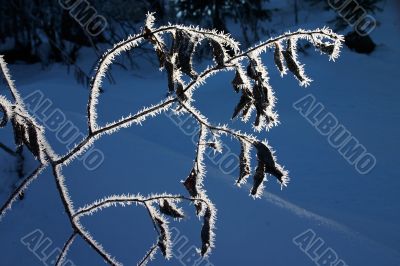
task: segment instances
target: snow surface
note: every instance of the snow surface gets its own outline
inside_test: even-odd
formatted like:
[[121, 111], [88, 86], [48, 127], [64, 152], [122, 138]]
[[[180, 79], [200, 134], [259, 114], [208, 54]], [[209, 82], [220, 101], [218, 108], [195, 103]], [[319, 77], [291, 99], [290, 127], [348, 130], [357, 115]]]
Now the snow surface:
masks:
[[[400, 27], [392, 7], [379, 15], [382, 25], [371, 34], [379, 44], [377, 51], [370, 56], [356, 54], [345, 49], [337, 63], [328, 62], [327, 58], [309, 50], [311, 56], [302, 56], [307, 73], [315, 80], [308, 89], [299, 88], [296, 81], [290, 76], [281, 79], [273, 66], [269, 63], [271, 82], [278, 98], [277, 108], [282, 124], [259, 135], [275, 148], [280, 163], [290, 170], [291, 182], [282, 192], [274, 180], [267, 183], [265, 197], [256, 201], [248, 196], [249, 187], [236, 188], [233, 183], [238, 173], [226, 176], [212, 163], [206, 161], [208, 172], [204, 182], [210, 197], [218, 208], [216, 244], [209, 261], [215, 265], [314, 265], [313, 261], [293, 243], [291, 239], [311, 228], [325, 243], [321, 250], [331, 247], [347, 265], [400, 266], [400, 204], [398, 196], [400, 189], [398, 158], [400, 128], [398, 124], [400, 113], [398, 103], [400, 99], [398, 63], [400, 59], [399, 37]], [[95, 171], [87, 171], [78, 160], [63, 169], [71, 195], [77, 207], [114, 193], [186, 193], [180, 182], [189, 174], [194, 156], [194, 146], [189, 136], [185, 136], [166, 116], [161, 115], [155, 119], [149, 119], [141, 126], [123, 130], [112, 136], [105, 136], [94, 145], [105, 153], [105, 162]], [[70, 234], [69, 225], [57, 193], [51, 172], [47, 169], [26, 193], [24, 200], [17, 203], [0, 224], [0, 265], [44, 265], [19, 240], [37, 228], [53, 241], [52, 247], [61, 247]], [[134, 265], [157, 238], [144, 209], [132, 207], [111, 208], [84, 219], [83, 223], [103, 246], [125, 265]], [[14, 65], [11, 70], [17, 86], [24, 96], [36, 90], [40, 90], [77, 126], [85, 133], [86, 123], [85, 114], [88, 91], [75, 83], [73, 76], [67, 74], [64, 66], [54, 65], [45, 72], [38, 66]], [[144, 105], [156, 103], [166, 94], [166, 78], [155, 69], [145, 65], [136, 75], [113, 66], [113, 74], [118, 84], [106, 86], [99, 104], [99, 124], [109, 122], [123, 115], [138, 110]], [[310, 92], [377, 158], [377, 167], [368, 175], [360, 175], [291, 105]], [[195, 91], [196, 105], [214, 122], [228, 122], [238, 97], [229, 85], [234, 73], [224, 73], [210, 79], [207, 85]], [[193, 206], [186, 206], [185, 210], [188, 216], [184, 221], [170, 223], [189, 239], [190, 245], [200, 246], [201, 223], [194, 214]], [[73, 244], [68, 257], [76, 265], [104, 265], [100, 257], [79, 239]], [[4, 200], [10, 191], [11, 158], [0, 152], [0, 201]], [[66, 148], [55, 137], [54, 133], [46, 132], [48, 139], [58, 153], [66, 153]], [[176, 257], [167, 262], [158, 254], [150, 265], [183, 265]], [[308, 18], [304, 28], [320, 27], [322, 18]], [[86, 69], [92, 66], [94, 56], [87, 55], [79, 64]], [[10, 131], [0, 130], [0, 141], [10, 140]], [[238, 154], [239, 144], [226, 138], [225, 142]], [[233, 121], [233, 127], [251, 130], [237, 121]], [[35, 162], [29, 159], [26, 168], [33, 169]], [[272, 62], [272, 54], [266, 54], [266, 62]]]

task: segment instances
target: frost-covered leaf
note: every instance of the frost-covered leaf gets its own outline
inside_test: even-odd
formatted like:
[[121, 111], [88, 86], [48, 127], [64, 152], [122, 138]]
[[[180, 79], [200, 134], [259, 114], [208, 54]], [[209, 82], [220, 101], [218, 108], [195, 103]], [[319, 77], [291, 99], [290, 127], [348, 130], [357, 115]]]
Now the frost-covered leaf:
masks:
[[180, 68], [182, 72], [186, 74], [195, 80], [197, 77], [197, 73], [193, 70], [192, 59], [196, 44], [197, 44], [197, 38], [191, 35], [191, 33], [183, 30], [177, 30], [174, 41], [175, 46], [174, 50], [177, 54], [177, 61], [176, 59], [177, 68]]
[[331, 56], [332, 56], [335, 50], [335, 45], [330, 43], [320, 42], [319, 41], [316, 45], [316, 49], [317, 48], [322, 52]]
[[[194, 198], [198, 196], [199, 195], [199, 191], [197, 186], [198, 182], [198, 172], [193, 168], [186, 180], [183, 183], [188, 192], [190, 196]], [[200, 202], [196, 202], [195, 205], [197, 215], [199, 215], [201, 212], [203, 208], [203, 204]]]
[[186, 180], [183, 183], [183, 184], [189, 193], [192, 197], [196, 197], [198, 195], [197, 186], [197, 171], [193, 168], [190, 173]]
[[8, 101], [2, 96], [0, 94], [0, 128], [5, 127], [12, 116], [13, 110], [12, 104]]
[[171, 94], [175, 89], [176, 70], [174, 64], [171, 59], [172, 58], [166, 58], [165, 63], [165, 68], [167, 72], [168, 80], [168, 89]]
[[260, 162], [262, 162], [265, 167], [265, 172], [274, 176], [275, 176], [282, 185], [286, 185], [288, 181], [286, 170], [285, 172], [280, 165], [276, 163], [276, 159], [273, 154], [271, 150], [267, 145], [262, 142], [255, 142], [254, 145], [257, 151], [257, 157]]
[[261, 77], [261, 73], [257, 71], [256, 66], [256, 64], [254, 60], [251, 60], [251, 61], [247, 68], [247, 74], [251, 79], [256, 80], [260, 77]]
[[207, 146], [211, 148], [216, 150], [217, 148], [217, 147], [216, 143], [212, 142], [209, 142], [205, 144], [207, 145]]
[[250, 146], [246, 143], [243, 141], [241, 141], [241, 152], [239, 157], [240, 159], [240, 169], [239, 178], [238, 178], [236, 183], [239, 185], [245, 183], [247, 178], [250, 174]]
[[302, 65], [297, 61], [296, 46], [296, 45], [290, 38], [287, 43], [287, 49], [284, 51], [282, 51], [282, 54], [285, 60], [286, 64], [287, 67], [292, 74], [299, 80], [301, 86], [302, 85], [307, 86], [311, 81], [305, 74], [303, 65]]
[[280, 43], [276, 42], [275, 45], [274, 56], [274, 60], [275, 64], [280, 72], [282, 76], [287, 73], [286, 72], [287, 70], [284, 64], [284, 60], [282, 52], [282, 48]]
[[245, 84], [242, 76], [240, 72], [237, 70], [235, 74], [235, 76], [233, 80], [232, 79], [232, 84], [235, 91], [238, 93], [243, 86]]
[[176, 94], [179, 99], [180, 100], [184, 102], [188, 100], [188, 98], [185, 93], [184, 90], [183, 84], [180, 82], [178, 82], [176, 88]]
[[26, 134], [28, 137], [29, 138], [24, 138], [24, 142], [28, 148], [36, 158], [39, 158], [40, 156], [40, 147], [38, 137], [37, 130], [34, 125], [33, 125], [29, 123], [26, 128], [27, 132]]
[[265, 115], [266, 109], [268, 106], [268, 97], [269, 96], [265, 95], [265, 91], [262, 85], [257, 82], [254, 85], [253, 89], [253, 93], [254, 99], [255, 99], [254, 104], [256, 108], [257, 114], [257, 118], [255, 124], [255, 126], [258, 126], [259, 122], [259, 117]]
[[158, 241], [158, 245], [164, 257], [169, 257], [169, 251], [168, 253], [170, 246], [168, 236], [169, 233], [167, 227], [166, 223], [164, 221], [157, 217], [154, 218], [154, 219], [160, 231], [159, 239]]
[[0, 128], [5, 127], [7, 125], [8, 119], [8, 115], [5, 108], [2, 108], [4, 107], [0, 105], [0, 112], [2, 116], [1, 115], [0, 124]]
[[25, 137], [25, 131], [24, 126], [19, 123], [16, 118], [14, 118], [10, 121], [12, 122], [14, 136], [14, 140], [17, 147], [21, 146]]
[[211, 40], [211, 44], [213, 52], [214, 58], [218, 66], [222, 67], [225, 65], [226, 55], [226, 51], [222, 44], [213, 40]]
[[262, 184], [264, 180], [265, 176], [265, 170], [266, 168], [264, 162], [260, 160], [258, 160], [258, 164], [253, 178], [253, 186], [251, 190], [251, 195], [257, 197], [259, 197], [262, 193], [263, 188]]
[[288, 68], [296, 77], [299, 81], [303, 82], [305, 79], [301, 72], [300, 67], [294, 59], [292, 54], [288, 51], [284, 51], [282, 52]]
[[160, 212], [166, 215], [170, 216], [174, 218], [183, 218], [184, 216], [183, 212], [179, 209], [173, 204], [164, 199], [160, 205]]
[[249, 109], [252, 103], [252, 99], [250, 91], [246, 89], [242, 90], [242, 95], [239, 102], [235, 108], [232, 116], [232, 120], [234, 118], [242, 111], [244, 112], [244, 111]]
[[166, 52], [160, 48], [156, 48], [156, 54], [159, 61], [159, 65], [160, 69], [163, 69], [165, 66], [167, 58], [166, 56]]
[[209, 250], [209, 249], [211, 245], [211, 237], [212, 233], [211, 222], [211, 218], [212, 214], [210, 208], [207, 208], [204, 215], [203, 224], [201, 232], [201, 238], [202, 242], [201, 253], [202, 256], [205, 256]]
[[36, 158], [40, 158], [40, 147], [37, 129], [34, 124], [31, 123], [22, 119], [18, 119], [14, 117], [11, 121], [12, 123], [15, 143], [17, 147], [23, 145], [24, 143], [29, 150]]
[[[254, 124], [255, 130], [259, 131], [263, 128], [269, 128], [271, 124], [276, 124], [276, 115], [273, 111], [274, 104], [275, 100], [273, 92], [271, 87], [269, 84], [269, 80], [267, 68], [262, 64], [260, 56], [253, 56], [255, 57], [250, 57], [249, 64], [247, 68], [247, 74], [253, 81], [253, 86], [252, 95], [254, 100], [252, 102], [256, 110], [256, 118]], [[252, 108], [248, 106], [244, 109], [244, 113], [245, 113]]]

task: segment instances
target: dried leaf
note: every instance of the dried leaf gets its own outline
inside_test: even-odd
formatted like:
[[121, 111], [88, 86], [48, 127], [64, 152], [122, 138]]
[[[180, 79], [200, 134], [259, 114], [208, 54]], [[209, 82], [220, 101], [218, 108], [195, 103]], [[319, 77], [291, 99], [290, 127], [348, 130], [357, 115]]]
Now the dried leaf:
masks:
[[211, 40], [211, 44], [213, 51], [214, 58], [217, 63], [217, 65], [223, 67], [225, 64], [225, 48], [219, 43], [213, 40]]
[[160, 69], [161, 69], [165, 67], [166, 59], [166, 52], [164, 51], [160, 48], [156, 48], [156, 53], [159, 61], [159, 65]]
[[234, 49], [234, 48], [229, 45], [224, 45], [225, 50], [227, 54], [231, 57], [234, 57], [232, 56], [236, 55], [236, 53]]
[[242, 117], [245, 118], [250, 110], [252, 106], [252, 104], [250, 103], [246, 105], [245, 105], [242, 111]]
[[265, 94], [268, 93], [268, 90], [264, 88], [265, 87], [257, 82], [254, 84], [253, 91], [253, 96], [255, 100], [255, 105], [256, 109], [260, 111], [262, 113], [264, 113], [264, 111], [268, 106], [269, 104], [268, 99], [268, 95]]
[[176, 93], [177, 97], [183, 102], [187, 101], [188, 99], [189, 98], [185, 95], [184, 90], [183, 84], [180, 82], [177, 83]]
[[167, 234], [166, 229], [162, 220], [156, 217], [154, 219], [160, 231], [160, 237], [159, 235], [158, 245], [164, 257], [167, 257]]
[[206, 143], [207, 146], [213, 149], [217, 149], [217, 147], [216, 143], [212, 142], [208, 142], [210, 143]]
[[262, 113], [258, 110], [256, 110], [256, 118], [254, 124], [255, 127], [258, 127], [260, 124]]
[[11, 120], [13, 128], [14, 136], [14, 140], [17, 147], [21, 146], [23, 143], [25, 131], [24, 127], [17, 122], [15, 118]]
[[167, 72], [168, 78], [168, 88], [170, 93], [172, 93], [175, 89], [175, 68], [173, 63], [172, 63], [170, 58], [166, 58], [165, 63], [165, 68]]
[[160, 67], [161, 69], [165, 67], [166, 56], [166, 52], [163, 47], [165, 47], [165, 43], [158, 39], [156, 37], [148, 27], [145, 27], [144, 30], [144, 38], [150, 41], [153, 45], [156, 51], [157, 56], [159, 61]]
[[197, 171], [193, 168], [186, 180], [183, 183], [185, 187], [189, 193], [192, 197], [196, 197], [198, 195], [197, 186]]
[[[197, 185], [198, 172], [193, 168], [186, 180], [183, 183], [188, 192], [191, 197], [197, 197], [199, 193], [198, 194]], [[196, 214], [198, 215], [200, 214], [203, 208], [203, 204], [201, 202], [197, 202], [196, 204], [195, 202]]]
[[256, 109], [257, 114], [256, 115], [255, 126], [258, 127], [260, 123], [261, 116], [267, 117], [266, 112], [266, 110], [269, 105], [269, 101], [267, 95], [265, 95], [266, 89], [261, 85], [257, 82], [255, 82], [253, 89], [253, 95], [255, 100], [253, 105], [257, 108]]
[[203, 204], [200, 202], [196, 203], [195, 202], [196, 215], [200, 215], [200, 214], [203, 209]]
[[262, 75], [256, 70], [254, 63], [255, 64], [254, 60], [251, 60], [251, 61], [247, 68], [247, 74], [251, 79], [256, 80]]
[[24, 142], [33, 155], [38, 158], [40, 155], [40, 147], [39, 145], [37, 132], [35, 126], [31, 124], [28, 124], [27, 127], [27, 131], [28, 139], [24, 138]]
[[157, 43], [157, 41], [151, 30], [152, 29], [149, 29], [146, 25], [144, 28], [144, 36], [143, 34], [144, 39], [145, 39], [149, 40], [152, 44], [156, 45]]
[[183, 213], [174, 206], [167, 201], [168, 200], [163, 200], [162, 206], [161, 204], [160, 207], [160, 212], [166, 215], [170, 216], [174, 218], [182, 218], [184, 217]]
[[240, 172], [239, 177], [237, 181], [237, 185], [238, 184], [242, 183], [243, 179], [244, 181], [250, 173], [250, 163], [247, 156], [246, 155], [247, 151], [245, 150], [246, 148], [244, 143], [241, 143], [240, 163]]
[[194, 79], [198, 78], [197, 77], [197, 73], [194, 71], [192, 63], [192, 58], [197, 41], [196, 39], [191, 37], [190, 33], [183, 31], [178, 31], [176, 36], [177, 40], [175, 41], [178, 41], [179, 49], [177, 60], [177, 67], [181, 69], [181, 71], [189, 76]]
[[9, 117], [8, 119], [7, 109], [0, 104], [0, 111], [2, 114], [2, 116], [0, 120], [0, 128], [2, 128], [6, 126], [8, 122]]
[[261, 185], [264, 180], [265, 176], [265, 169], [266, 169], [265, 165], [263, 161], [259, 160], [258, 163], [258, 165], [256, 169], [255, 174], [253, 178], [253, 186], [251, 190], [251, 195], [255, 196], [259, 194], [260, 194], [259, 189]]
[[232, 117], [232, 119], [236, 117], [240, 112], [246, 109], [248, 111], [251, 105], [252, 101], [252, 97], [250, 96], [250, 92], [247, 90], [242, 90], [242, 95], [239, 102], [235, 108]]
[[331, 55], [333, 54], [335, 49], [335, 45], [334, 44], [326, 43], [320, 42], [322, 43], [317, 43], [316, 46], [320, 51], [326, 54]]
[[205, 212], [202, 229], [201, 232], [201, 238], [202, 242], [201, 255], [203, 256], [206, 254], [210, 247], [211, 235], [211, 211], [208, 207]]
[[282, 50], [280, 44], [276, 43], [275, 43], [274, 60], [275, 64], [280, 72], [283, 73], [285, 72], [285, 68], [284, 66], [282, 54]]
[[232, 82], [233, 87], [236, 92], [238, 93], [244, 84], [243, 77], [242, 79], [241, 75], [239, 71], [236, 71], [235, 77]]
[[13, 126], [14, 136], [15, 143], [17, 147], [19, 147], [24, 144], [25, 144], [30, 151], [36, 158], [40, 158], [40, 148], [37, 131], [36, 127], [31, 123], [27, 123], [26, 125], [20, 124], [15, 118], [11, 120]]
[[301, 73], [300, 67], [299, 66], [295, 60], [294, 60], [292, 55], [291, 53], [287, 51], [283, 51], [282, 53], [286, 62], [289, 71], [293, 73], [299, 81], [303, 82], [305, 79]]
[[286, 51], [282, 51], [282, 54], [285, 60], [287, 66], [290, 72], [292, 72], [295, 76], [300, 82], [304, 82], [306, 79], [306, 78], [303, 74], [303, 72], [301, 68], [297, 62], [296, 63], [295, 57], [293, 53], [291, 40], [289, 40], [287, 45], [287, 49]]
[[265, 166], [265, 172], [274, 176], [282, 183], [284, 182], [283, 177], [285, 175], [277, 164], [276, 165], [275, 159], [271, 151], [264, 143], [260, 142], [256, 142], [255, 141], [254, 146], [257, 150], [257, 157]]

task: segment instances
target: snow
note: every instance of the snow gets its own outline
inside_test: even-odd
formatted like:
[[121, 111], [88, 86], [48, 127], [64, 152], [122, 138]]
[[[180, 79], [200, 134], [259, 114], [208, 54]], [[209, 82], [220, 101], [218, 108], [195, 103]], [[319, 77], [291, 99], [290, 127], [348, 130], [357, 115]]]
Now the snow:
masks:
[[[275, 149], [280, 163], [290, 170], [291, 182], [283, 191], [272, 177], [266, 185], [266, 192], [261, 199], [253, 200], [249, 195], [250, 186], [235, 187], [234, 183], [238, 176], [238, 170], [226, 176], [209, 160], [205, 161], [207, 173], [204, 179], [205, 188], [218, 209], [218, 215], [215, 247], [208, 260], [215, 265], [314, 265], [312, 259], [293, 243], [293, 239], [310, 228], [325, 242], [318, 254], [330, 247], [348, 265], [374, 265], [400, 266], [400, 232], [397, 227], [400, 222], [398, 150], [400, 146], [398, 121], [399, 117], [398, 65], [400, 61], [399, 34], [399, 17], [395, 18], [394, 9], [387, 8], [385, 13], [378, 15], [383, 24], [372, 33], [372, 37], [379, 42], [378, 50], [370, 56], [356, 54], [345, 49], [336, 63], [329, 62], [327, 57], [309, 50], [310, 56], [301, 56], [306, 72], [314, 81], [308, 89], [299, 88], [296, 80], [290, 74], [282, 79], [272, 63], [274, 54], [269, 53], [263, 58], [269, 69], [270, 82], [278, 99], [276, 109], [280, 116], [281, 125], [257, 134], [264, 139]], [[103, 197], [115, 194], [158, 193], [185, 194], [181, 181], [190, 173], [196, 150], [190, 136], [185, 135], [169, 118], [162, 114], [155, 118], [148, 118], [142, 125], [122, 130], [111, 136], [103, 136], [94, 146], [105, 154], [105, 161], [95, 172], [84, 169], [82, 161], [77, 160], [62, 169], [76, 209]], [[68, 221], [58, 196], [51, 171], [47, 168], [25, 194], [25, 199], [17, 203], [0, 224], [0, 265], [44, 265], [19, 239], [38, 228], [53, 241], [49, 250], [63, 245], [70, 233]], [[110, 208], [83, 219], [82, 223], [105, 248], [125, 265], [132, 265], [143, 257], [157, 237], [143, 207], [133, 206]], [[71, 122], [86, 134], [87, 123], [85, 116], [88, 91], [76, 83], [63, 66], [55, 65], [46, 71], [41, 71], [39, 66], [11, 65], [11, 73], [23, 98], [39, 88], [53, 103], [53, 109], [60, 108]], [[100, 94], [98, 124], [102, 125], [130, 113], [134, 113], [145, 105], [157, 103], [167, 92], [166, 78], [155, 68], [147, 64], [139, 72], [142, 79], [117, 67], [112, 68], [117, 84], [105, 86], [106, 93]], [[375, 169], [367, 175], [360, 175], [291, 105], [310, 92], [378, 159]], [[239, 120], [230, 123], [229, 119], [238, 98], [229, 84], [235, 73], [229, 72], [216, 75], [194, 93], [196, 100], [194, 105], [208, 117], [210, 122], [229, 123], [237, 128], [251, 132], [251, 126], [243, 126]], [[180, 262], [191, 258], [189, 254], [179, 261], [180, 254], [190, 250], [192, 245], [200, 247], [201, 223], [195, 215], [194, 206], [181, 203], [187, 217], [180, 222], [170, 221], [170, 226], [178, 229], [182, 235], [188, 238], [189, 245], [173, 251], [176, 256], [167, 262], [158, 253], [150, 265], [194, 265]], [[102, 259], [80, 239], [72, 245], [68, 258], [76, 265], [102, 265]], [[0, 152], [0, 201], [4, 200], [10, 188], [10, 156]], [[67, 148], [56, 139], [56, 132], [46, 131], [46, 136], [58, 154], [65, 154]], [[221, 138], [237, 155], [240, 151], [240, 144], [228, 138]], [[302, 28], [320, 27], [322, 18], [309, 19]], [[10, 145], [10, 128], [0, 130], [0, 140]], [[82, 58], [81, 65], [88, 70], [93, 64], [93, 57]], [[32, 170], [35, 164], [31, 157], [25, 167]]]

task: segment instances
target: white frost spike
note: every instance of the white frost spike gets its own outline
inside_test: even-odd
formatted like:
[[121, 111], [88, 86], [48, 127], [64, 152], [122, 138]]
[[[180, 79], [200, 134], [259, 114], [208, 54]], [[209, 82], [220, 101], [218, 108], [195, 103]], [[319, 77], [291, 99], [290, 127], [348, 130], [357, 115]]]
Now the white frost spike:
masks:
[[0, 121], [0, 128], [5, 126], [7, 124], [8, 120], [10, 120], [13, 118], [14, 114], [13, 107], [12, 103], [7, 100], [6, 98], [1, 95], [0, 96], [0, 113], [3, 113]]
[[214, 145], [214, 151], [220, 153], [224, 152], [223, 151], [223, 146], [221, 141], [220, 134], [218, 132], [212, 131], [211, 130], [212, 134], [213, 138], [212, 137], [212, 142]]
[[334, 50], [331, 56], [330, 55], [330, 60], [335, 61], [339, 58], [342, 47], [344, 42], [344, 38], [343, 36], [339, 36], [342, 37], [336, 40], [335, 41], [334, 46]]
[[153, 31], [154, 24], [155, 20], [154, 12], [148, 12], [146, 15], [145, 25], [149, 30]]

